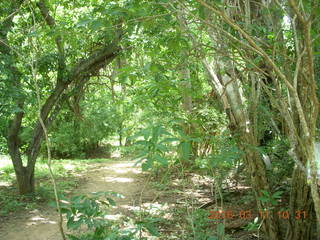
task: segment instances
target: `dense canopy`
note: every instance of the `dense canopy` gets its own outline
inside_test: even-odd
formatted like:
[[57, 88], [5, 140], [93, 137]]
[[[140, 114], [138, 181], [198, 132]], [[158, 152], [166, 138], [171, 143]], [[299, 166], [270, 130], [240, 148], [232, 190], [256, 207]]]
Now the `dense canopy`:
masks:
[[[0, 154], [0, 181], [11, 181], [14, 190], [13, 199], [24, 206], [25, 198], [18, 196], [38, 196], [43, 179], [51, 177], [54, 194], [46, 197], [46, 201], [54, 198], [61, 217], [60, 231], [63, 239], [248, 239], [255, 237], [262, 239], [312, 240], [320, 237], [320, 155], [319, 132], [320, 34], [320, 4], [318, 0], [127, 0], [110, 1], [104, 0], [2, 0], [0, 4]], [[193, 185], [192, 193], [202, 190], [192, 176], [196, 175], [209, 186], [204, 203], [199, 197], [187, 202], [182, 216], [185, 221], [180, 230], [171, 229], [158, 219], [140, 214], [136, 232], [124, 234], [124, 222], [114, 231], [115, 224], [101, 220], [103, 212], [99, 204], [113, 205], [117, 193], [97, 194], [73, 198], [67, 208], [61, 200], [65, 186], [61, 183], [68, 174], [66, 168], [58, 169], [61, 160], [82, 166], [97, 159], [114, 158], [117, 154], [120, 159], [134, 160], [144, 173], [145, 182], [152, 179], [155, 186], [162, 187], [177, 180]], [[238, 199], [251, 204], [239, 206], [254, 210], [259, 214], [237, 225], [240, 215], [231, 219], [230, 210], [237, 205], [227, 204]], [[85, 223], [90, 232], [75, 236], [64, 234], [62, 216], [66, 212], [68, 229], [75, 229]], [[0, 186], [0, 205], [9, 210], [9, 188]], [[47, 177], [41, 178], [38, 167], [48, 160]], [[7, 156], [13, 164], [2, 169], [1, 163]], [[180, 196], [173, 183], [172, 198]], [[89, 218], [77, 222], [80, 215]], [[215, 219], [217, 211], [225, 214]], [[187, 192], [184, 184], [182, 192]]]

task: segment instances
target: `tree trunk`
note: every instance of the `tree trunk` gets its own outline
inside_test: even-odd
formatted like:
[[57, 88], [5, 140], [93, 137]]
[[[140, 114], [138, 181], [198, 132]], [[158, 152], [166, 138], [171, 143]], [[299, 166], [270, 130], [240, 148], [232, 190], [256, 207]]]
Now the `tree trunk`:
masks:
[[[224, 104], [226, 112], [230, 122], [230, 129], [233, 136], [238, 139], [238, 146], [244, 153], [244, 158], [246, 166], [249, 170], [251, 181], [251, 185], [254, 192], [257, 204], [259, 210], [268, 209], [270, 214], [268, 218], [264, 219], [263, 225], [263, 229], [269, 240], [277, 240], [281, 239], [281, 235], [278, 222], [278, 219], [270, 203], [264, 203], [259, 200], [262, 195], [261, 190], [264, 190], [270, 193], [270, 187], [268, 181], [264, 164], [259, 152], [257, 152], [258, 142], [257, 132], [255, 128], [257, 125], [252, 123], [253, 121], [250, 117], [255, 110], [253, 105], [246, 107], [243, 100], [241, 86], [235, 72], [232, 62], [228, 62], [224, 65], [222, 61], [217, 64], [217, 69], [223, 70], [228, 74], [218, 77], [207, 61], [204, 61], [204, 66], [209, 74], [212, 85], [217, 93], [221, 93], [221, 86], [225, 89], [221, 100]], [[253, 99], [252, 104], [258, 101], [258, 99]]]
[[245, 161], [246, 165], [249, 169], [251, 180], [251, 185], [254, 192], [258, 207], [259, 211], [266, 209], [269, 211], [269, 215], [264, 221], [262, 226], [268, 240], [281, 240], [281, 233], [279, 228], [279, 224], [278, 217], [272, 207], [270, 203], [264, 203], [259, 200], [260, 197], [262, 197], [261, 190], [264, 190], [270, 193], [270, 188], [266, 174], [266, 170], [260, 155], [254, 148], [257, 147], [257, 143], [255, 141], [255, 137], [251, 134], [242, 133], [240, 139], [239, 144], [245, 152]]
[[[11, 124], [8, 136], [8, 148], [14, 167], [17, 179], [20, 194], [32, 193], [35, 191], [34, 170], [36, 162], [40, 149], [43, 136], [43, 130], [38, 119], [33, 131], [33, 136], [28, 147], [27, 155], [28, 159], [26, 168], [23, 166], [19, 146], [19, 134], [24, 113], [22, 112], [18, 112]], [[71, 72], [70, 78], [67, 79], [63, 82], [58, 82], [53, 92], [45, 102], [41, 109], [41, 117], [47, 128], [51, 122], [49, 119], [49, 114], [53, 112], [52, 110], [59, 104], [59, 100], [61, 96], [70, 83], [76, 79], [82, 81], [86, 80], [81, 76], [82, 72], [90, 72], [91, 70], [95, 72], [102, 67], [110, 63], [115, 57], [118, 50], [116, 46], [112, 44], [110, 47], [103, 48], [100, 52], [94, 53], [87, 59], [82, 61], [77, 65], [74, 68]], [[17, 105], [22, 109], [22, 103]]]
[[[210, 65], [207, 59], [202, 60], [203, 64], [207, 71], [210, 77], [210, 82], [213, 87], [215, 92], [220, 96], [226, 112], [228, 116], [233, 129], [230, 130], [236, 138], [238, 135], [238, 145], [244, 152], [244, 156], [246, 164], [250, 171], [252, 187], [256, 198], [259, 210], [268, 209], [272, 212], [269, 217], [264, 220], [263, 229], [268, 239], [273, 240], [277, 240], [281, 239], [281, 236], [279, 228], [278, 219], [271, 209], [272, 207], [270, 203], [262, 203], [259, 199], [262, 195], [261, 190], [264, 190], [270, 193], [270, 188], [266, 174], [266, 170], [263, 164], [260, 154], [256, 151], [257, 143], [256, 129], [250, 125], [252, 125], [251, 112], [253, 108], [247, 107], [241, 95], [242, 95], [241, 84], [235, 73], [235, 68], [232, 62], [228, 61], [226, 62], [220, 61], [217, 56], [216, 61], [217, 73], [221, 73], [223, 69], [227, 74], [218, 76]], [[209, 35], [212, 39], [213, 45], [223, 48], [228, 53], [228, 46], [223, 42], [216, 41], [214, 30], [210, 27], [208, 31]], [[193, 42], [194, 46], [197, 46], [197, 38], [190, 33], [189, 36]], [[183, 24], [184, 30], [186, 29], [187, 23], [180, 20]], [[258, 100], [258, 94], [257, 96], [255, 100]], [[227, 63], [224, 66], [223, 63]]]
[[[313, 239], [311, 233], [311, 229], [312, 218], [309, 214], [313, 212], [313, 205], [310, 188], [307, 183], [307, 178], [305, 173], [298, 168], [296, 168], [293, 173], [292, 180], [290, 197], [290, 201], [289, 212], [291, 217], [288, 220], [288, 227], [286, 235], [286, 239], [295, 240], [309, 240]], [[301, 215], [299, 215], [300, 219], [295, 219], [296, 214], [300, 213], [297, 211], [301, 211]], [[304, 212], [308, 215], [305, 217]]]
[[119, 125], [119, 130], [118, 128], [119, 136], [119, 146], [122, 147], [123, 146], [122, 142], [123, 136], [123, 122], [121, 121]]
[[[230, 122], [235, 121], [231, 124], [236, 129], [232, 129], [234, 137], [238, 136], [238, 146], [243, 150], [246, 166], [249, 170], [251, 181], [251, 185], [254, 192], [257, 203], [258, 210], [268, 209], [270, 214], [269, 217], [264, 220], [263, 225], [263, 229], [268, 239], [273, 240], [281, 239], [281, 236], [277, 217], [272, 208], [271, 203], [264, 203], [258, 199], [263, 196], [261, 190], [266, 190], [269, 194], [271, 191], [267, 177], [266, 170], [259, 152], [256, 150], [258, 146], [255, 124], [252, 124], [252, 119], [250, 119], [248, 109], [255, 110], [249, 106], [247, 110], [242, 97], [242, 91], [239, 82], [236, 78], [234, 69], [231, 67], [225, 72], [228, 72], [231, 78], [226, 75], [220, 79], [225, 87], [225, 91], [231, 110], [231, 114], [228, 114]], [[258, 100], [256, 99], [251, 103], [253, 104]], [[231, 61], [228, 66], [232, 66]]]
[[[34, 166], [23, 167], [22, 160], [19, 148], [19, 144], [20, 140], [18, 134], [21, 128], [22, 119], [25, 112], [18, 112], [15, 116], [9, 129], [8, 136], [8, 148], [10, 157], [11, 157], [15, 172], [18, 186], [19, 194], [26, 194], [34, 192], [35, 188], [34, 175]], [[21, 109], [23, 107], [23, 103], [18, 103], [18, 105]]]
[[33, 193], [35, 190], [34, 168], [34, 167], [29, 168], [25, 167], [21, 167], [23, 168], [15, 172], [16, 174], [17, 181], [19, 192], [22, 195]]

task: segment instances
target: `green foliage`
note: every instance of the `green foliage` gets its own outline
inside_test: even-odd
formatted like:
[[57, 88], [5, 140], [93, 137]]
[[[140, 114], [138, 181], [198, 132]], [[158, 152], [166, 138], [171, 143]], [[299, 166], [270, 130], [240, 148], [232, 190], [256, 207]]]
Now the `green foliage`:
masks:
[[135, 134], [133, 138], [138, 140], [135, 142], [143, 147], [142, 148], [137, 158], [140, 160], [137, 163], [143, 162], [141, 167], [144, 171], [154, 167], [161, 166], [166, 166], [169, 164], [168, 159], [166, 155], [169, 152], [170, 148], [168, 144], [172, 142], [179, 140], [173, 137], [172, 134], [165, 130], [164, 126], [159, 125], [154, 127], [153, 126], [143, 129], [136, 134]]
[[[16, 182], [15, 175], [13, 167], [9, 161], [4, 166], [0, 168], [0, 181], [9, 186], [4, 188], [0, 188], [0, 203], [1, 207], [0, 216], [5, 216], [11, 213], [25, 209], [32, 209], [40, 203], [50, 201], [54, 199], [54, 195], [47, 165], [45, 158], [37, 162], [35, 172], [36, 170], [36, 178], [39, 182], [36, 187], [36, 193], [26, 196], [21, 196], [17, 195]], [[78, 186], [80, 179], [78, 179], [79, 173], [84, 172], [88, 167], [88, 163], [93, 162], [102, 162], [107, 160], [92, 159], [94, 160], [82, 160], [74, 159], [72, 160], [54, 160], [52, 167], [56, 177], [58, 190], [60, 194], [70, 193], [74, 188]], [[3, 163], [5, 161], [1, 159]]]
[[0, 212], [0, 217], [4, 216], [8, 216], [11, 213], [24, 209], [33, 209], [35, 206], [35, 201], [34, 203], [35, 198], [31, 197], [21, 197], [17, 196], [14, 188], [9, 188], [5, 191], [0, 189], [0, 203], [1, 207]]
[[61, 116], [52, 127], [53, 134], [51, 138], [53, 156], [61, 158], [75, 158], [73, 157], [87, 158], [96, 153], [101, 152], [101, 155], [107, 157], [110, 153], [110, 149], [107, 145], [102, 143], [117, 132], [118, 115], [116, 114], [115, 109], [110, 102], [109, 107], [105, 107], [105, 101], [102, 100], [108, 95], [104, 89], [95, 94], [86, 97], [80, 106], [81, 110], [81, 116], [66, 112], [66, 114]]
[[206, 210], [201, 209], [197, 209], [190, 215], [187, 218], [189, 228], [191, 227], [193, 228], [188, 230], [193, 234], [189, 237], [198, 240], [206, 240], [210, 239], [210, 236], [212, 236], [212, 230], [210, 229], [210, 225], [212, 225], [212, 221], [208, 218], [208, 211]]
[[278, 204], [278, 200], [281, 199], [281, 194], [282, 196], [283, 191], [276, 191], [276, 192], [272, 194], [264, 190], [261, 190], [262, 196], [257, 199], [265, 203], [270, 203], [274, 206], [277, 206]]
[[288, 178], [291, 177], [294, 165], [294, 161], [292, 159], [288, 154], [289, 148], [290, 150], [290, 145], [288, 140], [283, 138], [275, 138], [270, 141], [269, 141], [265, 147], [261, 148], [260, 149], [261, 154], [267, 154], [269, 157], [272, 164], [272, 168], [271, 170], [267, 172], [269, 178], [272, 183], [274, 183], [273, 186], [278, 186], [279, 183], [284, 181]]
[[256, 217], [253, 222], [249, 222], [247, 226], [244, 227], [245, 230], [250, 231], [255, 231], [259, 229], [261, 225], [261, 223], [259, 223], [259, 219], [260, 218]]
[[[77, 230], [83, 225], [87, 227], [88, 231], [77, 236], [72, 234], [68, 234], [68, 238], [71, 240], [106, 240], [104, 239], [113, 240], [123, 240], [144, 239], [137, 236], [141, 231], [146, 230], [153, 236], [158, 236], [159, 234], [154, 225], [158, 221], [156, 218], [148, 217], [141, 220], [133, 221], [134, 227], [123, 227], [124, 222], [118, 222], [106, 219], [105, 217], [108, 213], [108, 211], [111, 206], [115, 206], [116, 202], [112, 198], [123, 198], [123, 195], [113, 192], [95, 192], [88, 194], [75, 196], [70, 199], [62, 197], [61, 200], [61, 209], [62, 213], [66, 214], [67, 220], [67, 228], [71, 230]], [[51, 205], [56, 206], [56, 202], [52, 202]]]
[[[49, 13], [53, 16], [56, 26], [50, 28], [41, 16], [34, 1], [26, 1], [21, 8], [16, 9], [17, 1], [1, 1], [0, 6], [0, 137], [0, 153], [8, 153], [7, 142], [9, 127], [16, 113], [24, 113], [18, 141], [19, 148], [24, 160], [37, 123], [38, 111], [34, 78], [31, 66], [35, 67], [37, 83], [40, 91], [40, 102], [42, 106], [55, 89], [60, 61], [57, 39], [62, 40], [66, 67], [62, 73], [63, 81], [67, 80], [73, 68], [93, 53], [112, 42], [117, 35], [121, 40], [119, 44], [120, 51], [114, 54], [114, 62], [103, 69], [79, 73], [76, 80], [66, 87], [61, 94], [69, 97], [62, 103], [55, 106], [48, 116], [56, 121], [48, 128], [53, 156], [58, 158], [87, 157], [93, 154], [109, 155], [116, 139], [120, 146], [126, 141], [127, 147], [119, 147], [124, 154], [133, 155], [136, 151], [143, 170], [156, 171], [174, 166], [182, 166], [186, 171], [197, 170], [203, 175], [213, 176], [219, 186], [244, 155], [238, 145], [269, 156], [272, 163], [272, 168], [266, 172], [274, 194], [263, 192], [260, 201], [276, 206], [282, 192], [275, 190], [282, 181], [291, 176], [295, 164], [288, 155], [289, 141], [280, 135], [287, 133], [281, 113], [275, 107], [278, 98], [288, 99], [288, 91], [278, 74], [266, 65], [265, 57], [260, 56], [259, 51], [251, 51], [254, 46], [250, 42], [250, 48], [241, 48], [249, 42], [227, 24], [222, 23], [213, 12], [194, 1], [167, 1], [128, 0], [114, 1], [95, 0], [81, 1], [47, 1]], [[259, 18], [255, 18], [257, 12], [252, 14], [252, 21], [249, 25], [239, 14], [232, 19], [246, 32], [254, 38], [257, 45], [266, 52], [288, 79], [293, 79], [292, 73], [301, 70], [289, 62], [297, 63], [295, 41], [304, 41], [294, 28], [283, 20], [285, 8], [275, 7], [270, 4], [268, 8], [258, 5], [252, 10], [259, 11]], [[135, 229], [125, 232], [116, 224], [104, 220], [103, 216], [114, 201], [101, 193], [88, 196], [79, 196], [72, 199], [62, 208], [67, 215], [69, 228], [76, 229], [85, 224], [92, 232], [84, 236], [68, 236], [73, 239], [134, 239], [136, 234], [145, 231], [158, 235], [154, 227], [157, 223], [156, 218], [135, 219]], [[234, 110], [227, 86], [234, 88], [232, 80], [220, 89], [208, 74], [203, 62], [207, 62], [220, 80], [226, 75], [231, 75], [244, 92], [239, 91], [241, 107]], [[47, 171], [41, 161], [36, 167], [36, 177], [42, 180], [37, 186], [39, 198], [52, 198]], [[199, 212], [187, 219], [194, 228], [194, 239], [216, 239], [204, 229], [209, 228]], [[310, 33], [314, 43], [315, 75], [320, 85], [319, 35], [319, 19], [313, 19]], [[247, 143], [236, 142], [237, 130], [244, 126], [238, 123], [240, 114], [249, 121], [250, 133], [258, 145], [253, 147]], [[57, 186], [70, 190], [74, 185], [67, 175], [83, 170], [81, 165], [70, 171], [58, 163], [53, 166], [58, 179], [64, 179]], [[0, 201], [4, 206], [4, 212], [27, 206], [12, 197], [0, 192]], [[239, 10], [219, 0], [211, 4], [231, 16]], [[0, 179], [10, 182], [15, 180], [13, 168], [2, 168]], [[185, 111], [183, 104], [186, 96], [192, 100], [192, 109]], [[310, 12], [312, 4], [302, 0], [300, 8]], [[218, 236], [224, 235], [224, 226], [220, 224], [217, 228]], [[190, 82], [190, 89], [181, 86], [182, 81]], [[248, 229], [255, 229], [258, 223], [254, 222]], [[78, 86], [83, 78], [87, 79], [82, 86]], [[299, 71], [298, 78], [305, 78]], [[300, 60], [304, 63], [306, 58], [302, 56]], [[188, 76], [182, 74], [187, 68]], [[273, 79], [268, 84], [267, 76]], [[270, 95], [276, 99], [270, 102]], [[23, 100], [24, 105], [16, 105]], [[46, 153], [43, 145], [42, 153]], [[226, 32], [229, 38], [224, 38]]]
[[196, 159], [196, 163], [199, 168], [203, 170], [208, 174], [215, 176], [215, 178], [220, 179], [220, 180], [225, 179], [230, 171], [236, 166], [236, 163], [240, 161], [243, 153], [237, 146], [234, 140], [226, 135], [217, 136], [211, 137], [211, 142], [215, 146], [213, 150], [209, 155], [202, 158]]
[[0, 154], [6, 154], [7, 152], [7, 144], [6, 139], [2, 136], [0, 136]]
[[87, 226], [89, 230], [94, 230], [94, 236], [97, 237], [105, 233], [105, 221], [103, 217], [105, 213], [105, 208], [108, 208], [110, 206], [115, 206], [115, 201], [111, 197], [123, 197], [122, 195], [112, 192], [94, 192], [87, 195], [79, 195], [71, 198], [69, 202], [67, 199], [61, 198], [61, 209], [62, 213], [66, 214], [67, 220], [67, 228], [75, 230], [80, 228], [83, 224]]
[[[225, 234], [224, 224], [220, 222], [221, 223], [214, 223], [210, 218], [209, 220], [209, 215], [208, 210], [200, 209], [195, 209], [187, 218], [188, 224], [189, 222], [188, 229], [190, 233], [190, 236], [188, 236], [188, 239], [201, 240], [215, 240], [222, 239], [226, 240], [230, 239], [228, 235]], [[216, 227], [215, 232], [212, 231], [212, 227], [213, 223]]]
[[145, 217], [147, 218], [143, 218], [143, 220], [136, 220], [135, 223], [135, 229], [133, 233], [135, 234], [139, 233], [139, 234], [145, 231], [149, 232], [152, 236], [158, 236], [160, 235], [156, 227], [156, 225], [161, 219], [156, 218], [152, 217]]

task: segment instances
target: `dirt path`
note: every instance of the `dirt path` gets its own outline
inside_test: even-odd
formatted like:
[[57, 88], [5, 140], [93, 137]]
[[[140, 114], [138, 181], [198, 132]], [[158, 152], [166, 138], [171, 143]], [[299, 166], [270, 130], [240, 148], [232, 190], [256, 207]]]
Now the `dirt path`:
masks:
[[[74, 195], [91, 192], [100, 191], [114, 191], [125, 196], [125, 199], [117, 199], [117, 208], [113, 210], [113, 214], [125, 213], [125, 209], [129, 206], [135, 206], [139, 205], [139, 200], [144, 180], [141, 175], [141, 171], [138, 167], [134, 167], [134, 163], [127, 161], [114, 161], [114, 162], [94, 164], [94, 166], [84, 176], [88, 178], [86, 183], [75, 191]], [[57, 222], [58, 217], [56, 211], [47, 207], [43, 208], [35, 209], [21, 216], [18, 216], [6, 222], [1, 224], [0, 233], [0, 240], [61, 240], [61, 238], [58, 231]], [[143, 198], [152, 198], [153, 192], [149, 189], [145, 189], [143, 192]]]

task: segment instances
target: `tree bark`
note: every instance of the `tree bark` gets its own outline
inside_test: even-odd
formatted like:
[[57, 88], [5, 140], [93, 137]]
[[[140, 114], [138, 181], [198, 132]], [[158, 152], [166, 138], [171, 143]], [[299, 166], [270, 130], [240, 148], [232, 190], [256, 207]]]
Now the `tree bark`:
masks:
[[19, 192], [22, 195], [33, 193], [35, 190], [34, 167], [33, 169], [31, 169], [26, 167], [22, 167], [19, 171], [16, 171], [16, 175]]
[[[232, 69], [227, 70], [228, 74], [222, 77], [222, 84], [225, 88], [225, 93], [227, 97], [231, 112], [228, 116], [230, 122], [235, 121], [232, 125], [236, 129], [230, 129], [233, 133], [234, 137], [238, 139], [238, 146], [244, 153], [244, 158], [246, 166], [249, 170], [251, 180], [251, 184], [257, 203], [258, 209], [261, 210], [268, 209], [270, 213], [269, 217], [264, 220], [263, 225], [263, 229], [268, 239], [273, 240], [281, 239], [281, 235], [278, 222], [278, 218], [272, 208], [271, 203], [264, 203], [258, 199], [263, 196], [261, 190], [264, 190], [271, 194], [271, 190], [266, 173], [266, 169], [262, 160], [260, 153], [257, 152], [258, 142], [258, 137], [254, 128], [255, 126], [249, 116], [249, 112], [250, 106], [246, 108], [242, 98], [241, 88], [237, 79], [236, 78], [234, 70]], [[227, 65], [232, 66], [231, 62]], [[228, 77], [228, 75], [232, 76], [232, 78]]]
[[[286, 239], [295, 240], [305, 240], [303, 239], [309, 240], [313, 239], [311, 233], [312, 216], [311, 215], [313, 211], [313, 205], [310, 188], [307, 183], [307, 178], [305, 173], [298, 168], [295, 168], [292, 177], [291, 190], [290, 195], [289, 212], [292, 217], [288, 219], [288, 226], [286, 234]], [[306, 219], [302, 213], [300, 219], [294, 219], [298, 211], [304, 212], [308, 213]]]

